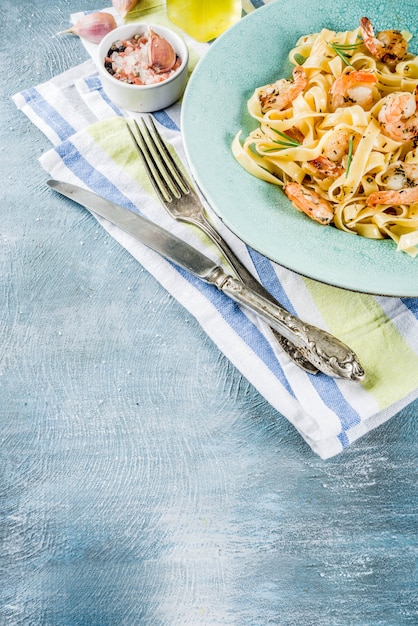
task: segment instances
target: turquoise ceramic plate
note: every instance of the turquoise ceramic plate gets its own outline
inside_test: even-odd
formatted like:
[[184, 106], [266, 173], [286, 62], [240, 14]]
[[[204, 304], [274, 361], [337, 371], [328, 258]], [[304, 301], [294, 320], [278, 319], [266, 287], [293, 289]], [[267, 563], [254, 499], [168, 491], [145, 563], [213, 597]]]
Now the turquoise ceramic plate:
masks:
[[418, 260], [396, 251], [394, 242], [369, 240], [317, 224], [295, 210], [279, 188], [259, 180], [247, 173], [235, 160], [231, 152], [231, 141], [240, 128], [246, 132], [255, 126], [246, 112], [246, 102], [257, 86], [273, 82], [279, 77], [289, 75], [288, 53], [301, 35], [318, 31], [324, 27], [334, 30], [354, 29], [363, 15], [369, 17], [377, 29], [408, 29], [414, 36], [409, 48], [416, 54], [418, 50], [418, 5], [415, 0], [401, 2], [353, 0], [301, 0], [297, 2], [279, 0], [257, 10], [244, 18], [215, 42], [193, 72], [184, 96], [182, 112], [182, 127], [188, 161], [198, 184], [211, 206], [228, 227], [247, 244], [270, 259], [305, 276], [333, 285], [356, 291], [392, 296], [418, 296]]

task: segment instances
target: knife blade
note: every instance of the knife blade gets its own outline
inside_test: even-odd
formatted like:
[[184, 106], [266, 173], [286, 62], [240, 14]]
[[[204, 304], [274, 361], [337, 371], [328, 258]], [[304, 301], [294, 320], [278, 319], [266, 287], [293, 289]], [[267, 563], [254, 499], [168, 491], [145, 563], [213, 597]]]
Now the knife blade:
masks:
[[217, 288], [237, 303], [253, 311], [286, 338], [302, 350], [318, 369], [329, 376], [359, 381], [366, 375], [356, 355], [348, 346], [332, 335], [323, 330], [304, 322], [286, 310], [253, 291], [234, 277], [226, 273], [223, 268], [202, 253], [171, 233], [144, 217], [90, 191], [66, 182], [55, 180], [47, 180], [49, 187], [86, 208], [91, 212], [106, 219], [148, 247]]

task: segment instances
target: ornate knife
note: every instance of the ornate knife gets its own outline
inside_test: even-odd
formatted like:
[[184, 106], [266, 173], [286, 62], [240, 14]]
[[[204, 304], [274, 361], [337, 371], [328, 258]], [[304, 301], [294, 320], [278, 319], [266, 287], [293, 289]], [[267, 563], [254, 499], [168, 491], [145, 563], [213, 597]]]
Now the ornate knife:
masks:
[[212, 260], [185, 242], [149, 220], [102, 197], [89, 191], [71, 184], [50, 179], [47, 183], [51, 188], [111, 222], [147, 246], [206, 282], [215, 286], [233, 300], [254, 312], [300, 349], [319, 370], [328, 375], [358, 381], [364, 379], [364, 371], [353, 351], [341, 341], [325, 331], [304, 322], [280, 306], [271, 302], [246, 286], [239, 280], [228, 274]]

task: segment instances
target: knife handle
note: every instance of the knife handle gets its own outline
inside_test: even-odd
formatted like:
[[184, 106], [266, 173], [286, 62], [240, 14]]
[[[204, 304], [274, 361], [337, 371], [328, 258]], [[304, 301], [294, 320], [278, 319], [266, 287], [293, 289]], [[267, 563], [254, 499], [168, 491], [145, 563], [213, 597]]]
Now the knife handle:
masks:
[[206, 280], [215, 286], [233, 300], [256, 313], [287, 339], [297, 346], [308, 359], [316, 365], [318, 369], [329, 376], [354, 380], [358, 381], [363, 379], [365, 374], [355, 353], [346, 345], [334, 336], [323, 330], [304, 322], [277, 304], [273, 303], [246, 286], [240, 281], [225, 273], [221, 267], [217, 267]]
[[[200, 200], [193, 194], [193, 203], [189, 204], [192, 210], [193, 206], [195, 210], [188, 213], [186, 219], [183, 214], [176, 219], [190, 223], [201, 229], [217, 246], [218, 248], [237, 275], [246, 286], [265, 298], [275, 303], [278, 302], [249, 271], [238, 258], [227, 243], [213, 226], [206, 214], [205, 210], [200, 203]], [[273, 335], [277, 343], [290, 359], [300, 367], [311, 374], [316, 374], [318, 371], [317, 367], [313, 364], [306, 353], [304, 353], [275, 329], [272, 328]]]

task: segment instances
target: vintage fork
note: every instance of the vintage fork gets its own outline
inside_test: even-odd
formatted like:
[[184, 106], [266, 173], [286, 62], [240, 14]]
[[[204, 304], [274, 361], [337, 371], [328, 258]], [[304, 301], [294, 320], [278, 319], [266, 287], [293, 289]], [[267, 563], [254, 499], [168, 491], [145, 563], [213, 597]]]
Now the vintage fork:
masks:
[[[142, 120], [142, 128], [134, 121], [139, 141], [128, 122], [127, 126], [149, 178], [160, 201], [169, 213], [175, 220], [191, 224], [201, 229], [219, 249], [241, 281], [260, 295], [277, 305], [277, 301], [256, 279], [247, 269], [236, 256], [227, 243], [220, 235], [208, 219], [204, 206], [176, 163], [169, 150], [165, 141], [158, 131], [151, 116], [148, 116], [148, 125]], [[316, 374], [318, 370], [305, 354], [291, 342], [275, 330], [271, 329], [277, 342], [292, 361], [309, 373]], [[288, 312], [279, 305], [285, 314]]]

